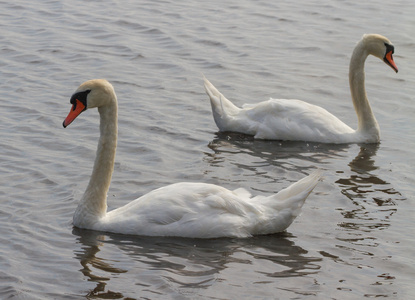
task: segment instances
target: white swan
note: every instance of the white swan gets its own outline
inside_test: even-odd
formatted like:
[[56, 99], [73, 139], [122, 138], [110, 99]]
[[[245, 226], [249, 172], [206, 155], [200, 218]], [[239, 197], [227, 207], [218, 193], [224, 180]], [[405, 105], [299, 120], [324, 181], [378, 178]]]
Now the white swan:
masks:
[[97, 107], [100, 114], [100, 135], [95, 162], [88, 186], [73, 216], [73, 225], [81, 228], [125, 234], [156, 236], [175, 236], [199, 238], [228, 237], [248, 237], [254, 235], [275, 233], [285, 230], [292, 222], [299, 213], [304, 201], [316, 185], [320, 177], [320, 171], [315, 172], [276, 194], [268, 197], [262, 196], [253, 197], [243, 188], [232, 191], [212, 184], [198, 183], [178, 183], [157, 189], [133, 201], [122, 207], [107, 212], [107, 195], [113, 170], [117, 139], [117, 99], [112, 85], [105, 80], [97, 79], [88, 81], [82, 84], [73, 95], [70, 101], [73, 106], [63, 123], [64, 127], [68, 126], [80, 113], [87, 109]]
[[352, 99], [358, 118], [358, 129], [354, 130], [323, 108], [298, 100], [273, 99], [252, 105], [244, 105], [242, 109], [237, 107], [227, 99], [205, 78], [204, 82], [205, 90], [210, 98], [214, 119], [220, 131], [238, 132], [254, 136], [259, 139], [303, 141], [329, 143], [375, 143], [380, 141], [380, 130], [366, 95], [364, 79], [364, 63], [368, 55], [373, 55], [383, 60], [398, 73], [398, 69], [393, 59], [394, 47], [388, 39], [380, 35], [374, 34], [367, 34], [359, 41], [354, 50], [351, 58], [349, 72], [349, 80]]

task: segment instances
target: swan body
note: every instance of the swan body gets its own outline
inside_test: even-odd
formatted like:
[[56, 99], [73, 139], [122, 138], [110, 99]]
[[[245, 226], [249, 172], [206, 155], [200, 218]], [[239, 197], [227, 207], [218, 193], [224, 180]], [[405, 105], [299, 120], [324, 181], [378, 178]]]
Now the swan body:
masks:
[[299, 213], [304, 202], [315, 186], [321, 176], [321, 172], [317, 171], [275, 194], [270, 196], [260, 196], [252, 197], [249, 192], [242, 188], [232, 191], [214, 184], [183, 182], [170, 185], [154, 190], [131, 202], [126, 205], [107, 212], [107, 196], [114, 165], [117, 137], [117, 99], [112, 85], [106, 80], [99, 79], [88, 81], [82, 84], [73, 95], [71, 99], [72, 109], [63, 123], [64, 127], [68, 126], [78, 115], [88, 108], [97, 107], [100, 114], [100, 137], [93, 169], [88, 186], [73, 216], [73, 225], [80, 228], [125, 234], [156, 236], [174, 236], [198, 238], [233, 237], [248, 237], [253, 235], [268, 234], [284, 231], [293, 221]]
[[220, 131], [238, 132], [251, 135], [258, 139], [304, 141], [328, 143], [377, 143], [380, 139], [380, 130], [367, 98], [365, 88], [364, 64], [368, 55], [373, 55], [381, 59], [397, 72], [399, 72], [393, 60], [394, 47], [388, 39], [380, 35], [374, 34], [367, 34], [359, 41], [354, 50], [351, 58], [349, 72], [349, 81], [352, 99], [358, 118], [358, 130], [353, 129], [325, 109], [300, 100], [286, 99], [272, 99], [252, 105], [244, 105], [241, 109], [236, 106], [219, 92], [205, 77], [204, 82], [204, 87], [210, 99], [214, 119]]

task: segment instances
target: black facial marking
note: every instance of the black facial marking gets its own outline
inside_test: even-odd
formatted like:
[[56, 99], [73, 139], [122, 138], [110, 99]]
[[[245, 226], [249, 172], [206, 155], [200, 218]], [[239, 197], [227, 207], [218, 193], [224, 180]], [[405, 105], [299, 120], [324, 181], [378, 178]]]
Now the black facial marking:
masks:
[[386, 47], [386, 51], [385, 55], [388, 53], [392, 51], [392, 55], [394, 52], [394, 46], [390, 44], [386, 43], [384, 43], [385, 47]]
[[74, 104], [73, 110], [77, 109], [76, 108], [76, 100], [80, 100], [79, 101], [84, 104], [86, 110], [87, 106], [87, 95], [92, 91], [90, 90], [85, 90], [85, 91], [74, 93], [76, 94], [73, 94], [70, 100], [70, 102], [73, 106]]

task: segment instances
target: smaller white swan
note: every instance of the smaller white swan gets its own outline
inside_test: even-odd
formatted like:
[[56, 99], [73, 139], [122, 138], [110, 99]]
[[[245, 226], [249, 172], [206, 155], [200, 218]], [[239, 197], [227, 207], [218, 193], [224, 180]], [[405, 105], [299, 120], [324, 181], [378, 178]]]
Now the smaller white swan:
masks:
[[394, 47], [388, 39], [380, 35], [374, 34], [367, 34], [359, 41], [354, 50], [351, 58], [349, 72], [349, 81], [352, 99], [358, 118], [358, 127], [356, 131], [323, 108], [298, 100], [272, 99], [252, 105], [244, 105], [242, 109], [236, 106], [226, 98], [205, 78], [204, 83], [206, 92], [210, 98], [214, 119], [220, 131], [238, 132], [251, 135], [258, 139], [304, 141], [328, 143], [377, 143], [380, 139], [380, 130], [366, 95], [365, 86], [364, 64], [368, 55], [373, 55], [381, 59], [398, 73], [398, 69], [393, 59]]
[[117, 139], [117, 99], [112, 85], [105, 80], [91, 80], [82, 84], [73, 95], [70, 101], [73, 106], [63, 123], [64, 127], [68, 126], [79, 114], [88, 108], [97, 107], [100, 114], [100, 137], [95, 162], [88, 186], [73, 216], [73, 225], [80, 228], [125, 234], [153, 236], [174, 236], [198, 238], [231, 237], [248, 237], [253, 235], [270, 234], [285, 230], [293, 221], [299, 213], [305, 200], [316, 185], [320, 177], [320, 171], [315, 172], [274, 195], [251, 197], [250, 193], [241, 188], [233, 191], [212, 184], [198, 183], [178, 183], [157, 189], [137, 199], [122, 207], [107, 212], [107, 194], [110, 184], [114, 163]]

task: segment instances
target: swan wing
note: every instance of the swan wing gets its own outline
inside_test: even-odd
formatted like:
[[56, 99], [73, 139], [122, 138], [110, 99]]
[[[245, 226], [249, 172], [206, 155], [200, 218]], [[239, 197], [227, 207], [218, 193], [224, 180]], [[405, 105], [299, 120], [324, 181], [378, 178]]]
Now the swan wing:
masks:
[[255, 104], [246, 104], [241, 108], [237, 107], [222, 94], [204, 77], [204, 85], [211, 102], [214, 119], [220, 131], [225, 131], [238, 132], [251, 135], [258, 139], [281, 140], [306, 141], [330, 143], [343, 143], [351, 142], [356, 139], [356, 131], [351, 128], [335, 116], [319, 106], [313, 105], [300, 100], [288, 99], [272, 99]]
[[252, 197], [250, 193], [242, 188], [232, 191], [216, 185], [201, 183], [178, 183], [157, 189], [135, 200], [124, 206], [109, 212], [93, 229], [128, 234], [135, 234], [153, 236], [176, 236], [200, 238], [227, 237], [248, 237], [255, 234], [265, 234], [283, 231], [289, 226], [298, 214], [305, 200], [317, 183], [321, 175], [315, 173], [303, 179], [277, 194], [272, 196], [262, 196]]
[[292, 140], [296, 140], [320, 142], [336, 142], [343, 139], [338, 137], [346, 135], [353, 134], [355, 131], [335, 116], [319, 106], [313, 105], [300, 100], [288, 99], [272, 99], [262, 102], [256, 105], [245, 105], [241, 114], [241, 122], [249, 123], [256, 138], [261, 139]]
[[249, 203], [250, 193], [242, 189], [231, 191], [216, 185], [201, 183], [178, 183], [157, 189], [135, 200], [124, 206], [109, 212], [101, 222], [101, 230], [108, 231], [113, 230], [120, 233], [159, 236], [207, 237], [228, 236], [235, 236], [239, 237], [250, 236], [248, 222], [254, 215], [258, 216], [260, 212], [255, 206]]

